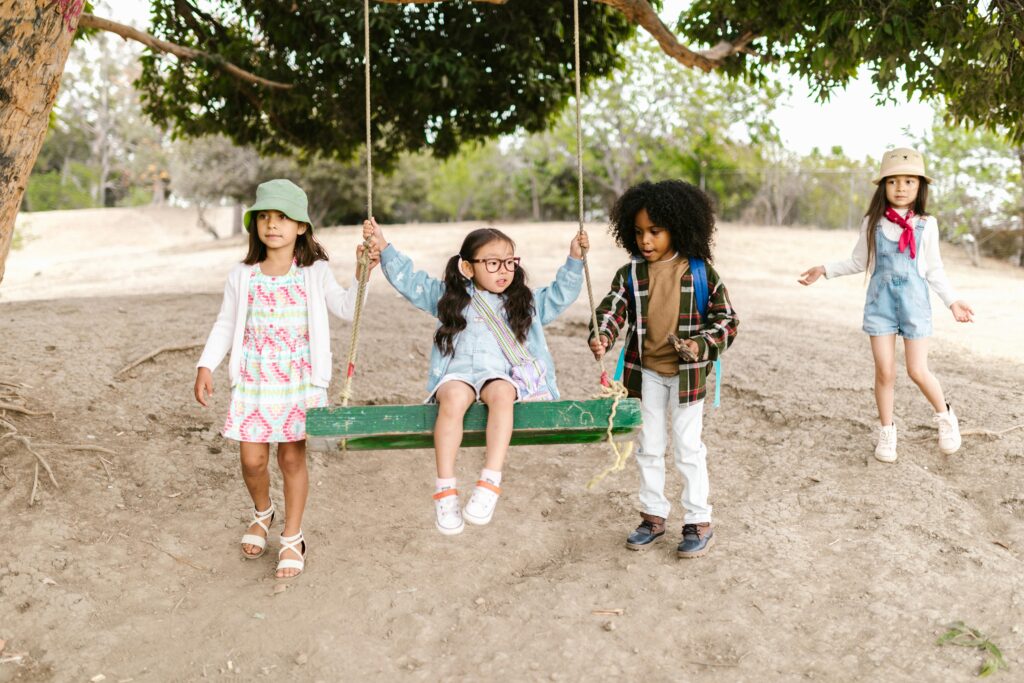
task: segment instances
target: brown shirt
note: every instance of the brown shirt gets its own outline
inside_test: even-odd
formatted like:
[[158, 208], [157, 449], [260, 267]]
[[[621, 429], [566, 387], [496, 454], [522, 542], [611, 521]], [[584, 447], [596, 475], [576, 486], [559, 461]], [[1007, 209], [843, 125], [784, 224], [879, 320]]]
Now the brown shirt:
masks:
[[674, 376], [678, 374], [680, 361], [678, 353], [667, 338], [669, 334], [679, 335], [680, 280], [688, 269], [688, 260], [677, 254], [673, 259], [648, 264], [649, 281], [648, 286], [648, 315], [646, 332], [643, 339], [642, 362], [643, 367], [654, 371], [664, 376]]

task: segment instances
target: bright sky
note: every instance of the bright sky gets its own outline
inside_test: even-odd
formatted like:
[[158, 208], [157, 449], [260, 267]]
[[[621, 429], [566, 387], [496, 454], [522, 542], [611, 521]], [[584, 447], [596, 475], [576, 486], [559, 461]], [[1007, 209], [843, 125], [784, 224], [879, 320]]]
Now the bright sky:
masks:
[[[865, 71], [844, 90], [834, 93], [829, 103], [821, 104], [814, 100], [805, 82], [792, 77], [782, 79], [792, 87], [792, 94], [781, 99], [774, 117], [783, 140], [791, 150], [799, 154], [809, 153], [815, 146], [825, 152], [838, 144], [850, 158], [862, 159], [868, 155], [878, 159], [885, 149], [898, 146], [911, 146], [914, 137], [919, 137], [932, 126], [933, 110], [930, 105], [915, 101], [900, 105], [876, 105], [874, 99], [875, 90]], [[149, 6], [146, 0], [99, 0], [97, 13], [144, 28], [148, 25]], [[688, 0], [666, 0], [661, 16], [667, 25], [673, 26], [678, 15], [688, 4]]]

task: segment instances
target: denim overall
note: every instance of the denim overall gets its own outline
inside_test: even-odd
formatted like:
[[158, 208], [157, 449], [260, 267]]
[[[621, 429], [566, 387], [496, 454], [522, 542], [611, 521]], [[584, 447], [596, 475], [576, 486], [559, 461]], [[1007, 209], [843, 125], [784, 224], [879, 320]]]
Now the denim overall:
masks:
[[[900, 253], [898, 242], [887, 239], [880, 225], [875, 229], [875, 267], [868, 286], [863, 321], [863, 330], [871, 336], [884, 336], [897, 334], [907, 339], [917, 339], [929, 337], [932, 333], [932, 315], [927, 281], [919, 274], [917, 261], [910, 258], [909, 248]], [[917, 255], [921, 255], [921, 244], [925, 223], [923, 219], [918, 219], [914, 228], [914, 238]]]

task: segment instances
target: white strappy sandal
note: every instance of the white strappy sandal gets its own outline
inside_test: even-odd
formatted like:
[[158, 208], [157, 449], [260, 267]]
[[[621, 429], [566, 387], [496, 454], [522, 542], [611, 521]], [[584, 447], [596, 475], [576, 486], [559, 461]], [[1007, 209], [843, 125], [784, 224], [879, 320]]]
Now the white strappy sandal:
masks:
[[242, 556], [248, 559], [257, 559], [263, 556], [265, 552], [269, 533], [269, 528], [273, 523], [275, 513], [275, 509], [272, 501], [268, 510], [260, 511], [253, 509], [253, 519], [249, 526], [256, 525], [265, 532], [267, 536], [261, 536], [256, 534], [246, 533], [242, 538], [240, 543], [256, 546], [260, 549], [258, 553], [254, 554], [248, 554], [242, 548]]
[[[277, 577], [281, 579], [290, 579], [295, 578], [303, 573], [305, 562], [306, 546], [301, 528], [298, 533], [292, 536], [288, 536], [280, 535], [280, 541], [281, 547], [278, 552], [279, 560], [276, 571], [280, 571], [286, 569], [297, 569], [298, 573], [292, 576], [286, 577]], [[298, 560], [289, 558], [285, 559], [281, 559], [281, 554], [289, 550], [300, 556]]]

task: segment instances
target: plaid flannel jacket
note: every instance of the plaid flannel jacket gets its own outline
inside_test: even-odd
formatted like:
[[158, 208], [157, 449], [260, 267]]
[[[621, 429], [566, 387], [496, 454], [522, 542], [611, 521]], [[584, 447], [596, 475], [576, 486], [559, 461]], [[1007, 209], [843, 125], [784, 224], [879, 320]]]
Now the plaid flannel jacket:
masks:
[[[691, 363], [679, 360], [679, 404], [694, 403], [704, 398], [707, 367], [729, 347], [735, 338], [739, 321], [732, 306], [725, 286], [717, 272], [710, 264], [706, 264], [710, 300], [707, 309], [706, 321], [702, 320], [695, 301], [692, 275], [688, 269], [680, 281], [680, 299], [677, 337], [684, 339], [693, 339], [698, 347], [698, 361]], [[591, 328], [591, 337], [604, 334], [609, 340], [609, 350], [624, 331], [625, 356], [622, 381], [632, 397], [641, 397], [641, 353], [648, 314], [648, 264], [644, 259], [634, 258], [631, 262], [618, 270], [613, 278], [610, 290], [598, 306], [596, 312], [598, 330], [596, 334]]]

